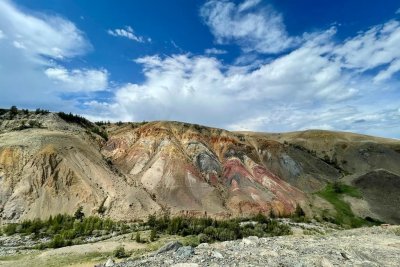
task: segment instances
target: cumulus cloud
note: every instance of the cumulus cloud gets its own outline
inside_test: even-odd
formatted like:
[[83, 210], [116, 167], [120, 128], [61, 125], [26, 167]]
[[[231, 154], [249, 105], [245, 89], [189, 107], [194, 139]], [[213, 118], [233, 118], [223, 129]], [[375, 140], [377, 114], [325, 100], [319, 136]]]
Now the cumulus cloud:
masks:
[[[107, 33], [113, 36], [117, 37], [121, 37], [125, 38], [138, 42], [142, 43], [145, 42], [145, 39], [141, 36], [136, 35], [134, 32], [133, 28], [129, 26], [127, 26], [124, 28], [111, 30], [110, 28], [107, 32]], [[150, 42], [152, 40], [149, 38], [146, 40]]]
[[60, 17], [43, 15], [39, 17], [30, 15], [22, 12], [18, 9], [8, 0], [0, 1], [0, 27], [12, 42], [15, 42], [27, 48], [27, 52], [32, 56], [45, 56], [57, 59], [72, 57], [83, 54], [90, 48], [90, 44], [86, 40], [82, 32], [71, 22]]
[[[392, 84], [392, 74], [397, 70], [389, 68], [377, 75], [382, 83], [378, 86], [370, 82], [375, 76], [366, 71], [389, 64], [397, 66], [393, 61], [378, 61], [366, 69], [350, 64], [350, 55], [357, 53], [364, 46], [355, 46], [353, 51], [350, 44], [356, 40], [368, 39], [369, 31], [361, 33], [338, 44], [335, 40], [336, 28], [331, 28], [321, 32], [304, 35], [304, 42], [290, 52], [271, 60], [260, 62], [256, 68], [251, 63], [240, 65], [227, 65], [212, 56], [195, 56], [188, 54], [180, 54], [169, 56], [156, 55], [139, 58], [135, 62], [142, 65], [145, 81], [139, 84], [127, 84], [117, 88], [114, 99], [107, 103], [91, 101], [86, 104], [107, 118], [119, 118], [123, 120], [178, 120], [226, 128], [234, 130], [284, 131], [313, 128], [336, 129], [398, 137], [396, 131], [400, 131], [399, 116], [399, 104], [393, 99], [399, 99], [400, 94]], [[390, 39], [397, 33], [397, 28], [380, 25], [375, 29], [385, 29], [386, 39]], [[370, 46], [387, 48], [381, 38], [374, 38], [374, 42], [367, 42]]]
[[228, 52], [225, 50], [214, 48], [210, 48], [205, 50], [205, 54], [214, 55], [220, 55], [225, 54]]
[[106, 90], [108, 85], [108, 72], [105, 70], [85, 69], [81, 70], [81, 69], [68, 70], [62, 67], [53, 67], [45, 70], [45, 74], [58, 85], [62, 87], [65, 91], [72, 92], [98, 91], [102, 90]]
[[217, 43], [222, 44], [228, 43], [233, 41], [238, 43], [245, 51], [253, 51], [272, 54], [282, 52], [295, 45], [299, 42], [298, 38], [290, 37], [287, 32], [283, 20], [282, 15], [278, 13], [271, 7], [260, 8], [254, 9], [262, 1], [256, 0], [247, 0], [242, 3], [237, 5], [233, 2], [225, 1], [211, 0], [202, 6], [200, 13], [204, 21], [209, 27], [216, 39]]
[[5, 106], [15, 104], [17, 99], [19, 105], [30, 108], [41, 107], [53, 108], [70, 110], [74, 104], [72, 100], [65, 101], [60, 99], [59, 95], [72, 90], [83, 89], [87, 90], [104, 89], [107, 81], [107, 73], [103, 71], [86, 69], [80, 70], [68, 70], [61, 66], [66, 60], [70, 61], [77, 57], [85, 54], [91, 50], [91, 45], [82, 32], [70, 21], [56, 15], [51, 15], [35, 12], [23, 11], [9, 0], [2, 0], [0, 4], [0, 26], [2, 38], [0, 42], [0, 90], [1, 94], [0, 105]]

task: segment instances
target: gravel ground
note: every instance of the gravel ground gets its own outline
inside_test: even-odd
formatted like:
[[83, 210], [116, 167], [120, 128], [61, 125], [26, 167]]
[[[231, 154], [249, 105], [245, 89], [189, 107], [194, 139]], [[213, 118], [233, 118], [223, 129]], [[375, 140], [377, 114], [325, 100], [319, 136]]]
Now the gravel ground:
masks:
[[219, 266], [319, 266], [327, 267], [332, 266], [400, 266], [400, 226], [386, 226], [337, 231], [323, 235], [307, 235], [264, 238], [250, 237], [240, 240], [209, 244], [204, 243], [195, 248], [183, 247], [179, 244], [171, 245], [169, 250], [151, 254], [147, 255], [135, 260], [129, 260], [116, 264], [109, 260], [107, 266], [129, 267], [134, 266], [172, 266], [176, 267]]

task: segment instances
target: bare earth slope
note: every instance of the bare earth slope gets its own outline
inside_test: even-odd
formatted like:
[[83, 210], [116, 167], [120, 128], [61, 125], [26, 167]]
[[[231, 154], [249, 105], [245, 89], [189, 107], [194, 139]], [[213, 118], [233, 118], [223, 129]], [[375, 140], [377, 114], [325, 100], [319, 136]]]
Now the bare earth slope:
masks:
[[[178, 122], [164, 122], [107, 124], [99, 127], [90, 123], [83, 125], [66, 122], [56, 114], [36, 114], [32, 113], [20, 113], [11, 119], [8, 113], [0, 115], [0, 217], [5, 222], [37, 217], [45, 218], [58, 213], [73, 213], [80, 205], [84, 207], [85, 214], [101, 215], [120, 220], [144, 219], [148, 214], [159, 213], [167, 210], [175, 214], [210, 215], [219, 217], [248, 215], [262, 212], [266, 214], [287, 215], [293, 212], [299, 203], [307, 213], [313, 212], [308, 204], [315, 204], [316, 198], [312, 193], [323, 189], [326, 184], [341, 179], [345, 175], [361, 176], [377, 169], [383, 169], [397, 176], [400, 172], [400, 141], [350, 134], [320, 131], [279, 134], [239, 133]], [[367, 195], [373, 182], [353, 183]], [[108, 141], [98, 135], [99, 131], [108, 132]], [[372, 196], [364, 199], [371, 204], [377, 198]], [[398, 211], [394, 211], [394, 221], [399, 220]], [[382, 179], [379, 172], [372, 180]], [[391, 196], [395, 196], [400, 188], [395, 188]]]

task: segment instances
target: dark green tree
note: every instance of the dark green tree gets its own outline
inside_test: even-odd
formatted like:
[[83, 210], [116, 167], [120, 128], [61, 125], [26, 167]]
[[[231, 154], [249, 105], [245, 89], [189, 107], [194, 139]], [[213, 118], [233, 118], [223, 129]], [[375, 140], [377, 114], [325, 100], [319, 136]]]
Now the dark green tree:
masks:
[[14, 118], [18, 113], [18, 108], [15, 106], [11, 106], [10, 111], [10, 119]]
[[81, 206], [80, 205], [74, 214], [74, 218], [78, 220], [82, 221], [85, 215], [83, 212], [83, 207]]

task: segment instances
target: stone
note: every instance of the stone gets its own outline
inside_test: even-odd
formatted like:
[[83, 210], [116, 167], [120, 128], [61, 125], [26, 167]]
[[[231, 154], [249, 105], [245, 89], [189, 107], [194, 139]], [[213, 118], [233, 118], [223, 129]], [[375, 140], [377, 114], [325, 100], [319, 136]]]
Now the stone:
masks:
[[215, 258], [223, 259], [224, 257], [220, 252], [215, 250], [216, 251], [212, 251], [211, 255]]
[[111, 267], [115, 266], [115, 263], [113, 259], [109, 258], [105, 264], [105, 267]]
[[255, 236], [250, 236], [242, 239], [242, 244], [245, 245], [253, 245], [258, 243], [259, 242], [259, 238]]
[[327, 259], [326, 258], [322, 258], [320, 262], [320, 266], [323, 267], [333, 267], [333, 264]]
[[260, 252], [260, 256], [265, 257], [279, 257], [279, 255], [276, 251], [270, 250], [264, 250]]
[[190, 246], [185, 246], [178, 248], [176, 251], [176, 253], [177, 257], [182, 258], [187, 258], [191, 256], [193, 253], [194, 255], [194, 249]]
[[176, 264], [170, 266], [172, 267], [199, 267], [199, 265], [195, 263], [178, 263]]
[[179, 241], [171, 241], [160, 248], [156, 253], [157, 254], [165, 253], [166, 252], [171, 251], [175, 251], [179, 248], [183, 246], [182, 245]]
[[205, 249], [209, 248], [209, 244], [207, 243], [202, 243], [200, 244], [195, 248], [200, 249]]

